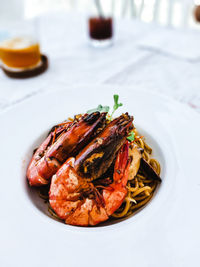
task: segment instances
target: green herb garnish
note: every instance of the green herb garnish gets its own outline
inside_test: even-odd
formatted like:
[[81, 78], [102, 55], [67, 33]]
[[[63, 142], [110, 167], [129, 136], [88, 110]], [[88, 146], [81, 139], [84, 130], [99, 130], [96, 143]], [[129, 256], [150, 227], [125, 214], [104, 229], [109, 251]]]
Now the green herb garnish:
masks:
[[128, 141], [133, 142], [135, 138], [135, 135], [133, 131], [132, 131], [128, 137], [127, 138]]
[[111, 118], [110, 118], [112, 121], [112, 117], [114, 113], [119, 107], [123, 105], [122, 103], [118, 103], [119, 97], [119, 95], [115, 95], [113, 96], [114, 100], [114, 103], [113, 110], [111, 114]]
[[99, 105], [95, 108], [87, 111], [88, 114], [90, 114], [94, 112], [101, 112], [99, 113], [104, 112], [109, 112], [110, 107], [109, 106], [105, 106]]
[[[95, 108], [87, 111], [88, 114], [90, 114], [94, 112], [107, 112], [107, 113], [109, 112], [110, 108], [109, 106], [105, 106], [99, 105]], [[112, 117], [114, 113], [119, 107], [123, 105], [122, 103], [118, 103], [119, 97], [119, 95], [115, 95], [113, 96], [114, 100], [114, 103], [113, 110], [110, 116], [109, 117], [109, 113], [108, 116], [108, 117], [111, 122], [112, 118]]]

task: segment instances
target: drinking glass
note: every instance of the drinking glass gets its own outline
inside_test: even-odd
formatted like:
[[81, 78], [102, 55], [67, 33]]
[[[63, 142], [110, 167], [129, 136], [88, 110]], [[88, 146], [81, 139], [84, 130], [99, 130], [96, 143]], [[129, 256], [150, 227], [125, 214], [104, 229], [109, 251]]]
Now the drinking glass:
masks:
[[4, 26], [0, 26], [4, 29], [0, 33], [3, 32], [3, 34], [0, 34], [0, 57], [2, 68], [13, 71], [20, 71], [24, 69], [35, 68], [41, 64], [41, 60], [40, 47], [37, 36], [37, 24], [35, 20], [23, 20], [19, 21], [11, 21], [7, 22]]
[[112, 2], [114, 1], [104, 0], [92, 0], [91, 3], [91, 10], [90, 15], [88, 21], [88, 25], [90, 41], [91, 44], [96, 47], [105, 47], [111, 45], [113, 42], [113, 25], [112, 6]]

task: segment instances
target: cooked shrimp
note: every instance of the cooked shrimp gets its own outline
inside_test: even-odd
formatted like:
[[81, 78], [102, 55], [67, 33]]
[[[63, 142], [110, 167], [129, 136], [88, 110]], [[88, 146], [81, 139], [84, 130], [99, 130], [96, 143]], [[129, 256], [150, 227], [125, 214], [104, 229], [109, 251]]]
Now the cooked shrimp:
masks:
[[113, 182], [109, 185], [102, 188], [96, 185], [84, 178], [78, 175], [74, 168], [75, 164], [75, 158], [69, 158], [52, 178], [49, 194], [50, 205], [59, 217], [64, 220], [67, 224], [84, 226], [95, 225], [108, 219], [122, 204], [127, 194], [127, 189], [126, 187], [128, 179], [130, 161], [128, 155], [128, 141], [121, 148], [117, 155], [114, 168], [113, 178]]
[[39, 186], [44, 185], [50, 183], [51, 178], [57, 171], [67, 158], [74, 156], [86, 145], [90, 142], [91, 139], [95, 136], [99, 129], [104, 126], [104, 124], [106, 117], [106, 113], [95, 112], [91, 114], [86, 114], [81, 117], [80, 120], [73, 123], [71, 122], [67, 122], [61, 126], [55, 128], [49, 135], [46, 139], [36, 151], [33, 156], [27, 170], [27, 176], [30, 186]]

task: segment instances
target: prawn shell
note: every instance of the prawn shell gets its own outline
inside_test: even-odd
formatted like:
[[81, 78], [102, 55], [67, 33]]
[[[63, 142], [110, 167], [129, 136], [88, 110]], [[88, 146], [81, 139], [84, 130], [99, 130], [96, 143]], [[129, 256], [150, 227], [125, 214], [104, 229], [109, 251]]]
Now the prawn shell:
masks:
[[[92, 183], [79, 176], [74, 168], [75, 164], [75, 159], [71, 158], [65, 162], [53, 177], [52, 180], [49, 193], [49, 201], [52, 208], [61, 219], [65, 220], [65, 223], [80, 226], [96, 225], [109, 219], [109, 216], [113, 214], [122, 204], [127, 194], [126, 183], [127, 185], [130, 163], [128, 156], [128, 143], [126, 142], [118, 153], [115, 165], [113, 179], [113, 183], [103, 189], [102, 193], [99, 192]], [[84, 187], [81, 185], [86, 185], [87, 190], [87, 184], [90, 188], [94, 188], [96, 194], [94, 194], [95, 198], [91, 198], [90, 195], [85, 196], [83, 192]]]
[[77, 122], [71, 125], [65, 131], [60, 134], [55, 142], [50, 146], [52, 135], [52, 133], [50, 133], [46, 140], [42, 143], [33, 156], [27, 170], [27, 178], [31, 186], [39, 186], [44, 185], [50, 183], [51, 178], [57, 171], [66, 159], [77, 154], [96, 134], [104, 126], [106, 118], [106, 113], [95, 112], [91, 114], [86, 114]]
[[132, 124], [133, 118], [126, 113], [117, 118], [108, 124], [100, 134], [94, 139], [77, 155], [75, 163], [75, 169], [80, 176], [93, 179], [97, 179], [108, 170], [115, 158], [117, 153], [122, 145], [124, 144], [129, 133], [133, 126]]

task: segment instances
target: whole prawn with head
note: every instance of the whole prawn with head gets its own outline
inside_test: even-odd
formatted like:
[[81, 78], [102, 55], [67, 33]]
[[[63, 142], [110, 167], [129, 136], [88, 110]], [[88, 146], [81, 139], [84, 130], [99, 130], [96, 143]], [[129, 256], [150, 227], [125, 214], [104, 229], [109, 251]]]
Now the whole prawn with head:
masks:
[[[68, 224], [84, 226], [95, 225], [108, 219], [122, 204], [127, 194], [127, 190], [126, 186], [128, 180], [130, 164], [129, 153], [129, 143], [126, 139], [133, 126], [132, 122], [133, 118], [126, 113], [110, 122], [99, 135], [90, 142], [76, 157], [72, 157], [67, 160], [52, 178], [49, 194], [49, 198], [50, 204], [55, 213]], [[114, 168], [112, 177], [108, 177], [110, 183], [105, 185], [103, 176], [113, 164]]]
[[86, 145], [92, 140], [98, 132], [104, 126], [106, 118], [106, 113], [95, 112], [91, 114], [86, 114], [80, 117], [81, 118], [72, 122], [68, 121], [60, 124], [53, 127], [48, 136], [35, 152], [28, 167], [27, 172], [27, 176], [30, 186], [39, 186], [48, 184], [51, 180], [52, 175], [56, 173], [57, 171], [65, 161], [68, 157], [74, 156]]

